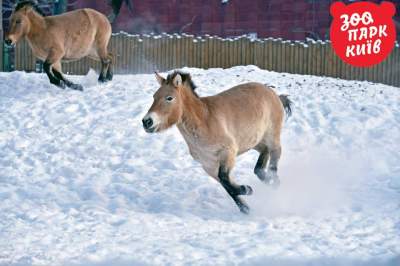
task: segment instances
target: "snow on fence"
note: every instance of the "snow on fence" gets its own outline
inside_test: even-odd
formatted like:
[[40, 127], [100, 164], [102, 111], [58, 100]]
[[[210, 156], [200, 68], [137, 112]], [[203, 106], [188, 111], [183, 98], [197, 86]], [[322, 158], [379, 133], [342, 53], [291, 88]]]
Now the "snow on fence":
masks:
[[[280, 39], [251, 39], [247, 37], [241, 37], [230, 39], [225, 39], [211, 36], [197, 37], [189, 35], [172, 35], [164, 34], [159, 36], [151, 35], [129, 35], [125, 33], [113, 34], [109, 47], [115, 56], [115, 73], [151, 73], [156, 70], [164, 71], [185, 66], [203, 68], [227, 68], [237, 65], [255, 65], [261, 68], [273, 71], [335, 77], [352, 80], [365, 80], [383, 83], [400, 87], [400, 49], [398, 44], [388, 58], [382, 63], [376, 66], [368, 68], [356, 68], [346, 64], [335, 55], [329, 41], [320, 41], [308, 40], [304, 42], [296, 41], [284, 41]], [[26, 42], [22, 42], [17, 47], [15, 53], [15, 70], [35, 71], [35, 62], [30, 49]], [[71, 74], [86, 74], [89, 68], [100, 69], [100, 63], [86, 58], [78, 61], [63, 64], [63, 72]]]

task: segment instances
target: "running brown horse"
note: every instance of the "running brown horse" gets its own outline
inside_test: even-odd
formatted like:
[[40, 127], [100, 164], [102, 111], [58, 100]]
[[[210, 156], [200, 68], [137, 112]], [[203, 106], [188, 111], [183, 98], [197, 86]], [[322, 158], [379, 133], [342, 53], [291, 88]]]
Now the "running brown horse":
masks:
[[[278, 164], [281, 154], [280, 136], [285, 110], [289, 116], [291, 112], [291, 102], [286, 95], [278, 95], [270, 88], [262, 84], [253, 82], [239, 85], [211, 97], [199, 97], [195, 91], [195, 87], [190, 74], [179, 71], [174, 71], [165, 78], [156, 73], [156, 77], [160, 87], [153, 97], [154, 101], [148, 112], [142, 120], [143, 126], [147, 133], [159, 132], [176, 124], [188, 145], [191, 156], [196, 160], [200, 162], [204, 170], [212, 177], [219, 181], [238, 206], [241, 212], [248, 213], [250, 208], [238, 195], [250, 195], [253, 191], [249, 185], [239, 185], [234, 182], [231, 173], [237, 156], [251, 149], [257, 150], [260, 154], [253, 172], [264, 182], [275, 186], [279, 186], [279, 179], [277, 174]], [[268, 171], [264, 171], [268, 163]]]
[[35, 56], [44, 62], [43, 67], [50, 80], [51, 83], [62, 88], [66, 86], [76, 90], [83, 90], [82, 86], [74, 83], [65, 78], [61, 69], [61, 62], [77, 60], [83, 57], [88, 56], [94, 59], [101, 59], [102, 67], [99, 78], [99, 82], [104, 82], [112, 79], [112, 55], [106, 50], [112, 33], [111, 26], [106, 16], [92, 9], [81, 9], [54, 16], [45, 17], [34, 1], [20, 1], [15, 7], [11, 17], [10, 29], [5, 39], [5, 43], [10, 46], [14, 45], [22, 38], [26, 38]]

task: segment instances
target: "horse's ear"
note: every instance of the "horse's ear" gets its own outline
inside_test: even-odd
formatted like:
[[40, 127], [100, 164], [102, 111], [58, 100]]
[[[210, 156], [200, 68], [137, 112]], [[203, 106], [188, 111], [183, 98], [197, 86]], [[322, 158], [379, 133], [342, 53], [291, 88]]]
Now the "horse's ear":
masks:
[[173, 80], [173, 83], [174, 87], [178, 87], [182, 85], [182, 78], [180, 74], [176, 74], [176, 75]]
[[21, 9], [24, 14], [27, 14], [28, 12], [33, 10], [33, 7], [29, 5], [28, 5], [26, 6], [25, 6]]
[[159, 73], [155, 72], [155, 75], [158, 82], [160, 86], [164, 84], [165, 80]]

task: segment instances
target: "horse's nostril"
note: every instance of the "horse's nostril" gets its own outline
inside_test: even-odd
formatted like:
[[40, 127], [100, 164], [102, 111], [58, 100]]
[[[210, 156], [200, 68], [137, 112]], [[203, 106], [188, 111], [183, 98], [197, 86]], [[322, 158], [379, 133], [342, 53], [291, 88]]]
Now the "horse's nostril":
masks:
[[147, 119], [143, 119], [142, 122], [144, 127], [146, 128], [150, 128], [153, 124], [153, 120], [150, 118], [145, 118]]
[[6, 45], [11, 45], [12, 43], [13, 42], [9, 39], [6, 39], [5, 41]]

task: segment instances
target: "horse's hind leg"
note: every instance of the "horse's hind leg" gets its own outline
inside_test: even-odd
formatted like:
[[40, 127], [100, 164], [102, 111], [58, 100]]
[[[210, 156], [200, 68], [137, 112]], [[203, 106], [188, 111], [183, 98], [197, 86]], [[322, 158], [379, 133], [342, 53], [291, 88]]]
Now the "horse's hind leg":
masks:
[[272, 183], [273, 186], [276, 187], [280, 185], [280, 181], [278, 176], [277, 173], [278, 168], [278, 164], [281, 154], [281, 144], [277, 144], [272, 147], [271, 146], [270, 155], [270, 159], [266, 176], [269, 183], [273, 182]]
[[266, 174], [265, 169], [269, 159], [269, 150], [267, 146], [257, 149], [260, 153], [260, 154], [254, 169], [254, 172], [261, 181], [266, 182], [267, 177]]
[[98, 80], [99, 82], [103, 83], [109, 80], [107, 78], [107, 73], [108, 67], [110, 63], [109, 59], [107, 59], [101, 58], [101, 69], [100, 74]]
[[109, 73], [110, 66], [112, 62], [112, 57], [107, 51], [107, 44], [100, 44], [100, 48], [97, 51], [99, 57], [101, 62], [101, 69], [98, 81], [102, 83], [112, 79], [112, 69], [110, 70], [111, 72]]
[[[260, 154], [253, 172], [258, 176], [258, 178], [262, 181], [268, 184], [272, 184], [275, 187], [279, 186], [280, 182], [277, 174], [277, 170], [278, 164], [281, 154], [281, 148], [280, 144], [275, 144], [277, 145], [266, 146], [259, 149]], [[268, 171], [264, 172], [268, 162], [269, 159]]]
[[113, 68], [114, 58], [112, 54], [110, 53], [109, 52], [108, 56], [110, 60], [110, 62], [107, 69], [106, 78], [109, 81], [111, 81], [113, 77]]
[[76, 84], [65, 78], [65, 77], [62, 73], [61, 67], [61, 63], [60, 62], [56, 62], [58, 63], [53, 64], [52, 70], [54, 74], [56, 77], [64, 82], [66, 86], [70, 87], [72, 89], [76, 90], [83, 91], [83, 89], [82, 85], [78, 84]]

